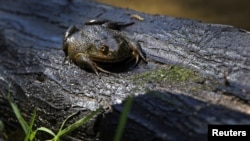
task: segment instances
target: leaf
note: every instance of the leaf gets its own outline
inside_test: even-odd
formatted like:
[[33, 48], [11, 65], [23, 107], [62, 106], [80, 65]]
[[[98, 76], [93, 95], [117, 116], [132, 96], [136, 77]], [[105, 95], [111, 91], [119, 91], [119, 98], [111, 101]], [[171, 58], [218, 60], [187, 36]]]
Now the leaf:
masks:
[[124, 130], [124, 128], [126, 124], [128, 115], [132, 105], [134, 97], [130, 96], [128, 97], [126, 102], [122, 113], [120, 117], [119, 124], [116, 131], [117, 131], [115, 135], [114, 141], [120, 141]]
[[8, 96], [8, 100], [11, 106], [13, 111], [14, 111], [14, 113], [18, 120], [21, 125], [21, 126], [27, 136], [29, 129], [28, 123], [24, 120], [24, 119], [21, 114], [20, 111], [15, 103], [11, 102], [10, 94], [10, 90], [9, 88]]
[[[97, 110], [92, 112], [88, 115], [87, 116], [82, 118], [74, 123], [70, 125], [64, 129], [58, 132], [58, 133], [54, 138], [53, 140], [56, 140], [65, 135], [68, 134], [74, 130], [87, 122], [98, 113], [102, 110], [102, 108], [98, 108]], [[73, 115], [69, 116], [66, 120], [72, 116]]]

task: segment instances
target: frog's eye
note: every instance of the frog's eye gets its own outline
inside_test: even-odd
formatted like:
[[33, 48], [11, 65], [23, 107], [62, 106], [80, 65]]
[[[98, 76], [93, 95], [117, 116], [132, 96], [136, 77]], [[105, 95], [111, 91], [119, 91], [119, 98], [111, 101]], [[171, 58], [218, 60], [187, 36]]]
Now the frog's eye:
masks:
[[109, 51], [109, 47], [106, 45], [101, 45], [99, 49], [100, 51], [103, 55], [107, 55]]

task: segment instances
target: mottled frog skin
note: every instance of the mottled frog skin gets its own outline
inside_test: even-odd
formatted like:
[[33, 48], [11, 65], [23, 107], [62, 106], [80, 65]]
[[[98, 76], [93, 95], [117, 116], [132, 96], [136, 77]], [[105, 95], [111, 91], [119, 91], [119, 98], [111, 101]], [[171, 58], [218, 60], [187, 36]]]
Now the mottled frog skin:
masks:
[[125, 24], [117, 23], [112, 22], [112, 25], [115, 25], [113, 29], [110, 25], [105, 23], [105, 27], [99, 21], [87, 25], [87, 24], [77, 29], [76, 26], [70, 26], [65, 33], [63, 43], [63, 50], [65, 54], [65, 59], [67, 59], [71, 62], [75, 63], [78, 66], [86, 70], [90, 70], [94, 72], [98, 75], [98, 71], [107, 73], [111, 73], [114, 68], [112, 69], [113, 66], [120, 66], [118, 67], [126, 66], [132, 62], [136, 66], [140, 61], [141, 59], [147, 62], [145, 57], [143, 53], [139, 42], [133, 42], [128, 39], [124, 34], [117, 29], [115, 30], [116, 27], [127, 25]]

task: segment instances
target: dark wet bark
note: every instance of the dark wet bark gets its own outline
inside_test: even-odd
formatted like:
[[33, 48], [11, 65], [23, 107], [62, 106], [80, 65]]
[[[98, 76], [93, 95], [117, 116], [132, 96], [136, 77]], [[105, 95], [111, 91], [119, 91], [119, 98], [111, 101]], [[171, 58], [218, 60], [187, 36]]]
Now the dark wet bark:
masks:
[[[10, 0], [6, 1], [0, 0], [0, 94], [0, 107], [1, 120], [8, 124], [15, 123], [15, 118], [6, 99], [10, 82], [13, 97], [20, 108], [25, 118], [30, 118], [34, 108], [37, 108], [39, 117], [36, 121], [36, 126], [44, 126], [56, 130], [67, 116], [79, 110], [81, 113], [74, 118], [76, 119], [88, 114], [100, 106], [107, 107], [112, 106], [112, 112], [101, 114], [72, 134], [68, 138], [73, 137], [78, 139], [91, 140], [95, 139], [98, 131], [102, 140], [110, 140], [114, 134], [122, 108], [121, 102], [129, 95], [136, 95], [123, 138], [125, 140], [143, 140], [147, 141], [164, 140], [206, 140], [207, 124], [250, 124], [250, 108], [249, 104], [250, 96], [250, 36], [249, 32], [230, 26], [203, 23], [199, 21], [139, 13], [131, 10], [121, 9], [88, 1], [78, 0], [59, 1], [55, 0], [47, 1], [34, 1], [24, 0], [18, 1]], [[82, 70], [73, 64], [63, 64], [64, 54], [62, 50], [62, 41], [63, 35], [69, 25], [82, 23], [88, 20], [97, 18], [123, 22], [136, 22], [131, 26], [126, 28], [122, 31], [133, 39], [142, 41], [143, 49], [147, 56], [149, 64], [140, 63], [138, 67], [131, 71], [110, 75], [101, 73], [101, 80], [94, 74]], [[168, 71], [175, 67], [171, 65], [177, 65], [181, 67], [191, 69], [195, 77], [188, 76], [184, 81], [175, 80], [162, 71], [157, 77], [151, 75], [160, 73], [156, 70]], [[136, 20], [129, 17], [133, 14], [138, 14], [143, 17], [143, 21]], [[147, 77], [150, 72], [151, 76]]]

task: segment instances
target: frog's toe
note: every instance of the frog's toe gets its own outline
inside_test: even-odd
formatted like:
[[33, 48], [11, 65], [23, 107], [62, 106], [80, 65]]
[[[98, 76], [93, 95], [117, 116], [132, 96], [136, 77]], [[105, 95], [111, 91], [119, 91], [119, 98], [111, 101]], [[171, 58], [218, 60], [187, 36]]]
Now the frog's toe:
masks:
[[97, 69], [99, 69], [99, 67], [97, 67], [97, 65], [92, 61], [83, 53], [78, 53], [75, 57], [74, 61], [76, 65], [84, 69], [87, 69], [92, 71], [96, 73], [97, 76], [99, 76]]
[[112, 73], [100, 67], [94, 62], [89, 59], [84, 53], [78, 53], [75, 57], [74, 63], [75, 61], [76, 65], [84, 69], [90, 70], [92, 71], [99, 77], [98, 71], [103, 72], [108, 74], [112, 74]]
[[96, 67], [99, 71], [109, 74], [113, 74], [111, 72], [104, 69], [100, 67], [96, 66]]
[[135, 65], [136, 65], [140, 62], [140, 58], [139, 54], [134, 54], [135, 60]]

